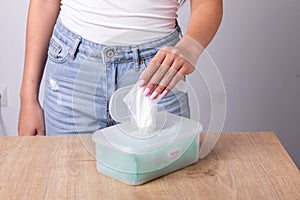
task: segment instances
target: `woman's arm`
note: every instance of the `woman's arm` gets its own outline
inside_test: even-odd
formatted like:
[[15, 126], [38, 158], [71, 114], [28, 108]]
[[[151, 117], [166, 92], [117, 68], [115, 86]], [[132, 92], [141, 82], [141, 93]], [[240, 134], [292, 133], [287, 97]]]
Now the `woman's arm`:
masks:
[[30, 3], [28, 13], [26, 37], [26, 42], [25, 59], [23, 77], [20, 93], [21, 106], [19, 116], [19, 123], [18, 127], [19, 135], [44, 135], [44, 119], [42, 110], [38, 100], [39, 88], [47, 56], [47, 51], [50, 39], [60, 8], [60, 0], [31, 0]]
[[204, 48], [208, 47], [207, 46], [213, 38], [218, 29], [222, 19], [223, 11], [222, 0], [190, 0], [190, 8], [191, 12], [188, 25], [186, 34], [193, 38], [196, 41]]
[[198, 59], [201, 53], [207, 46], [213, 38], [220, 24], [222, 17], [222, 0], [190, 0], [191, 10], [187, 31], [177, 44], [173, 47], [165, 47], [161, 48], [152, 60], [149, 65], [140, 77], [140, 86], [144, 86], [144, 96], [150, 96], [150, 99], [155, 99], [160, 95], [163, 97], [167, 95], [174, 86], [181, 80], [184, 75], [187, 75], [193, 72]]

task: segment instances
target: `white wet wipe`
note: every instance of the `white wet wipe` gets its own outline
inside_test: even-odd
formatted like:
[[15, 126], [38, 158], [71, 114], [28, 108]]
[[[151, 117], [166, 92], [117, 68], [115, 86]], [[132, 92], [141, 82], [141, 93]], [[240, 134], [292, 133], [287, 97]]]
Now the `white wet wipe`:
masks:
[[155, 102], [148, 97], [145, 97], [143, 94], [143, 88], [137, 88], [136, 91], [136, 100], [135, 105], [130, 105], [136, 107], [135, 119], [136, 123], [139, 128], [150, 128], [150, 127], [154, 128], [155, 126], [155, 116], [157, 112], [157, 107]]
[[135, 122], [138, 128], [140, 133], [146, 133], [156, 128], [157, 103], [160, 99], [160, 98], [154, 99], [156, 100], [152, 100], [148, 97], [143, 96], [143, 87], [139, 87], [137, 83], [128, 93], [124, 98], [123, 100], [127, 106], [129, 110], [131, 115], [131, 119]]

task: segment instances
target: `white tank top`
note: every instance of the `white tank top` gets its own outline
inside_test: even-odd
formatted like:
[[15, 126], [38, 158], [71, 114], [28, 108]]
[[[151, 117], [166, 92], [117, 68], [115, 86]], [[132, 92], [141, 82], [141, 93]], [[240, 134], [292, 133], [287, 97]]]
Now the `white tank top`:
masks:
[[138, 44], [164, 37], [175, 29], [175, 21], [180, 3], [176, 0], [61, 0], [60, 20], [70, 30], [84, 38], [97, 43], [106, 44]]

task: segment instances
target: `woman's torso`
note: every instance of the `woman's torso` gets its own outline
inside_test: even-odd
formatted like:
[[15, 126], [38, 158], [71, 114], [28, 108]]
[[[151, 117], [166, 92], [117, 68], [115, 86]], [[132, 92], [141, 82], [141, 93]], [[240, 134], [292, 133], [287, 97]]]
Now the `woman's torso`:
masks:
[[117, 44], [121, 45], [138, 44], [154, 40], [166, 36], [175, 29], [175, 21], [179, 4], [178, 0], [83, 0], [62, 0], [61, 5], [60, 18], [63, 24], [72, 31], [85, 38], [91, 41], [104, 44]]

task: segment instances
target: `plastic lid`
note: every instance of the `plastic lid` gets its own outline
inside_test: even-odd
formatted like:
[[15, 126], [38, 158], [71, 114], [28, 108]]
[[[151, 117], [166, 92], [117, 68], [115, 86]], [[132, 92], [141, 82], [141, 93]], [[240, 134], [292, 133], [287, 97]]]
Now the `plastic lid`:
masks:
[[[128, 97], [128, 94], [132, 93], [139, 87], [138, 84], [135, 84], [117, 89], [112, 95], [110, 100], [109, 107], [110, 114], [113, 119], [118, 122], [123, 122], [127, 121], [132, 118], [131, 113], [129, 109], [124, 100]], [[179, 81], [179, 83], [174, 87], [177, 89], [182, 92], [187, 92], [187, 84], [183, 81]], [[159, 97], [156, 101], [156, 104], [159, 100]]]
[[127, 106], [123, 100], [128, 93], [132, 88], [133, 87], [131, 84], [130, 86], [124, 87], [117, 90], [113, 93], [110, 100], [109, 107], [110, 114], [113, 119], [118, 122], [124, 122], [130, 120], [130, 112]]

